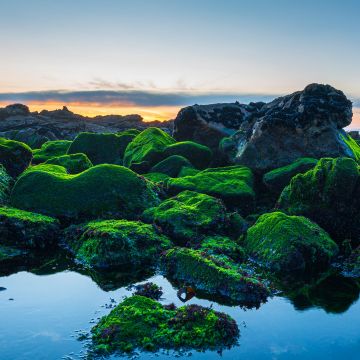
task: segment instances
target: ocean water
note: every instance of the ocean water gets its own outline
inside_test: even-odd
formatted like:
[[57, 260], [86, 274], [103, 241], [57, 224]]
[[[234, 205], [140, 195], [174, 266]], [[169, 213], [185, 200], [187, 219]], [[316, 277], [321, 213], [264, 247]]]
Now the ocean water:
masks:
[[[194, 351], [182, 353], [177, 352], [139, 353], [135, 356], [140, 359], [168, 359], [182, 357], [197, 359], [340, 359], [353, 360], [360, 359], [360, 312], [359, 287], [355, 280], [349, 279], [334, 275], [322, 282], [321, 286], [313, 290], [310, 297], [303, 298], [299, 296], [291, 299], [275, 295], [258, 309], [244, 309], [238, 306], [227, 306], [211, 301], [194, 297], [187, 304], [197, 303], [206, 306], [212, 305], [216, 310], [228, 313], [237, 321], [241, 334], [237, 345], [220, 353], [209, 351], [202, 353]], [[132, 292], [124, 286], [133, 280], [128, 281], [120, 274], [115, 282], [111, 282], [61, 267], [54, 266], [50, 271], [19, 271], [9, 275], [0, 277], [0, 286], [6, 289], [0, 291], [0, 360], [20, 360], [85, 359], [89, 341], [78, 341], [78, 333], [88, 332], [98, 319], [112, 310], [108, 307], [118, 303]], [[152, 281], [163, 287], [164, 294], [161, 302], [183, 305], [177, 297], [177, 290], [163, 275], [153, 275], [149, 277], [145, 275], [140, 280]], [[118, 359], [122, 356], [113, 356], [109, 359]]]

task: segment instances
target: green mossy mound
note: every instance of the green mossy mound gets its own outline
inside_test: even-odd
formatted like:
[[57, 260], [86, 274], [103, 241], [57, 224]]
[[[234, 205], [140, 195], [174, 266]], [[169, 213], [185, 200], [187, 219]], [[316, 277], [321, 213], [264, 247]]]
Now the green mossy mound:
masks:
[[140, 132], [136, 130], [128, 130], [117, 134], [111, 133], [87, 133], [89, 132], [80, 133], [74, 140], [68, 150], [68, 154], [84, 153], [94, 165], [103, 164], [105, 163], [122, 165], [122, 161], [126, 147], [135, 137]]
[[176, 241], [177, 243], [182, 245], [199, 243], [203, 237], [209, 234], [226, 233], [227, 229], [231, 224], [230, 219], [223, 204], [220, 200], [208, 195], [189, 191], [184, 191], [176, 196], [162, 202], [159, 206], [152, 208], [146, 210], [143, 215], [143, 219], [147, 222], [153, 222], [160, 227], [162, 231]]
[[183, 167], [177, 177], [180, 177], [191, 176], [195, 175], [201, 171], [192, 167]]
[[41, 171], [31, 171], [21, 176], [16, 183], [11, 194], [11, 201], [12, 206], [22, 209], [38, 212], [43, 214], [61, 218], [76, 218], [87, 219], [115, 217], [130, 218], [135, 218], [143, 212], [146, 208], [157, 204], [157, 197], [146, 180], [125, 167], [114, 165], [97, 165], [77, 175], [72, 175]]
[[176, 194], [185, 190], [191, 190], [206, 194], [222, 199], [227, 206], [239, 209], [242, 214], [248, 214], [254, 208], [255, 194], [253, 188], [253, 174], [249, 168], [241, 166], [228, 166], [230, 167], [214, 168], [210, 168], [202, 171], [192, 176], [188, 176], [166, 180], [166, 187], [170, 194]]
[[300, 173], [304, 173], [316, 166], [318, 160], [313, 158], [300, 158], [291, 164], [280, 168], [275, 169], [265, 174], [263, 178], [264, 183], [268, 189], [277, 195], [279, 195], [284, 188], [286, 186], [290, 183], [291, 179], [296, 175]]
[[299, 216], [289, 216], [281, 212], [274, 212], [261, 215], [254, 225], [248, 229], [247, 235], [244, 244], [245, 249], [253, 256], [261, 262], [264, 267], [277, 274], [284, 276], [297, 273], [316, 273], [317, 271], [326, 269], [334, 257], [338, 252], [338, 247], [325, 231], [305, 217]]
[[30, 212], [8, 207], [0, 207], [0, 241], [1, 245], [30, 249], [42, 249], [55, 244], [59, 233], [59, 223], [56, 219], [46, 216]]
[[154, 228], [150, 225], [135, 221], [119, 220], [107, 220], [102, 221], [94, 221], [84, 225], [76, 226], [71, 226], [66, 232], [66, 244], [71, 251], [75, 256], [77, 261], [89, 268], [110, 270], [123, 267], [138, 267], [146, 264], [155, 263], [160, 252], [171, 247], [171, 243], [169, 239], [164, 236], [157, 233]]
[[33, 161], [32, 159], [33, 164], [37, 164], [42, 163], [50, 159], [51, 158], [61, 156], [66, 154], [70, 145], [71, 145], [72, 141], [66, 140], [54, 140], [52, 141], [48, 141], [43, 144], [40, 149], [34, 149], [33, 152]]
[[135, 137], [126, 148], [123, 161], [124, 166], [128, 167], [139, 173], [147, 173], [154, 165], [163, 160], [166, 156], [164, 152], [167, 146], [175, 143], [175, 140], [169, 135], [160, 129], [156, 128], [148, 128]]
[[360, 242], [360, 167], [353, 159], [347, 158], [339, 158], [333, 159], [327, 158], [323, 158], [317, 164], [315, 168], [305, 173], [295, 176], [281, 194], [279, 201], [279, 206], [287, 212], [294, 215], [304, 215], [317, 223], [331, 235], [331, 237], [339, 243], [346, 239], [351, 239], [353, 245], [357, 246]]
[[1, 165], [0, 166], [0, 205], [3, 205], [7, 203], [9, 199], [10, 192], [10, 188], [12, 183], [12, 179], [7, 173], [5, 168]]
[[148, 351], [155, 351], [162, 348], [171, 349], [194, 349], [201, 350], [226, 348], [236, 344], [239, 336], [239, 330], [234, 320], [226, 314], [217, 312], [209, 308], [205, 308], [198, 305], [185, 306], [178, 308], [174, 306], [164, 306], [154, 300], [139, 295], [135, 295], [126, 299], [121, 303], [106, 316], [102, 318], [99, 322], [91, 331], [94, 348], [100, 352], [110, 353], [117, 352], [131, 352], [136, 349]]
[[182, 142], [177, 142], [166, 147], [165, 152], [165, 156], [178, 155], [184, 157], [189, 160], [194, 167], [198, 169], [204, 169], [208, 167], [211, 161], [212, 155], [212, 151], [206, 146], [190, 141], [184, 141]]
[[170, 177], [177, 177], [183, 167], [188, 167], [186, 168], [192, 167], [191, 163], [185, 158], [182, 156], [176, 155], [172, 155], [161, 161], [151, 168], [151, 172], [154, 173], [162, 173], [167, 175]]
[[162, 257], [164, 268], [168, 276], [176, 280], [183, 282], [207, 293], [220, 296], [233, 303], [251, 306], [259, 306], [261, 302], [265, 301], [268, 294], [268, 290], [263, 283], [247, 274], [239, 268], [237, 269], [232, 266], [228, 266], [224, 261], [218, 262], [216, 258], [201, 251], [185, 248], [175, 248], [166, 252]]
[[12, 140], [8, 140], [4, 138], [0, 138], [0, 163], [4, 166], [6, 170], [9, 175], [15, 178], [20, 174], [30, 165], [32, 158], [32, 152], [31, 148], [27, 145], [23, 143], [16, 141]]
[[144, 177], [150, 181], [156, 184], [160, 183], [164, 181], [169, 178], [169, 176], [165, 174], [161, 173], [146, 173], [148, 174], [143, 174]]
[[20, 175], [22, 176], [29, 173], [34, 172], [42, 171], [42, 172], [58, 174], [67, 174], [67, 171], [65, 167], [59, 165], [40, 163], [42, 164], [39, 164], [34, 166], [30, 166]]
[[350, 135], [345, 132], [339, 136], [341, 137], [341, 138], [346, 145], [349, 150], [349, 157], [354, 158], [359, 164], [360, 162], [360, 146]]
[[93, 165], [86, 155], [82, 153], [77, 153], [79, 154], [63, 155], [58, 157], [54, 157], [46, 161], [45, 164], [52, 164], [61, 166], [65, 168], [69, 174], [76, 174], [84, 171], [92, 167]]

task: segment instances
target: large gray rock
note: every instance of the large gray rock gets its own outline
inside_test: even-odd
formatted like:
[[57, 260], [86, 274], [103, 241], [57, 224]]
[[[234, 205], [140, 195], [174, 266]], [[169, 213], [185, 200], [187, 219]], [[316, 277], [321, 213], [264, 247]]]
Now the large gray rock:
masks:
[[[184, 140], [195, 140], [213, 148], [219, 145], [231, 163], [245, 165], [260, 173], [289, 164], [301, 157], [311, 157], [315, 158], [347, 156], [352, 158], [356, 157], [353, 151], [347, 143], [347, 134], [342, 129], [350, 124], [352, 119], [352, 104], [342, 92], [328, 85], [311, 84], [301, 91], [276, 99], [269, 103], [252, 103], [244, 105], [238, 103], [201, 106], [196, 105], [181, 110], [175, 121], [174, 128], [174, 138]], [[225, 136], [229, 137], [220, 141]]]

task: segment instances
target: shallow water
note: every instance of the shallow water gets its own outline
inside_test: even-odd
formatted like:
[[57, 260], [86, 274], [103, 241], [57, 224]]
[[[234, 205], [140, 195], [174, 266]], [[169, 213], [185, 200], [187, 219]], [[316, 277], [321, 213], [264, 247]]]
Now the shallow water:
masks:
[[[207, 306], [213, 305], [214, 309], [229, 313], [238, 323], [241, 334], [239, 345], [224, 351], [221, 356], [215, 352], [198, 353], [192, 352], [192, 359], [360, 359], [360, 312], [359, 289], [352, 282], [335, 276], [315, 291], [312, 297], [313, 306], [302, 299], [296, 300], [296, 306], [288, 299], [276, 296], [272, 298], [258, 309], [246, 310], [236, 307], [223, 306], [216, 303], [194, 297], [187, 304], [195, 303]], [[102, 289], [88, 276], [69, 270], [65, 270], [49, 275], [37, 275], [29, 272], [21, 271], [8, 276], [0, 277], [0, 286], [7, 289], [0, 292], [0, 360], [20, 360], [85, 359], [86, 342], [77, 341], [77, 330], [90, 330], [97, 318], [111, 311], [104, 304], [111, 304], [111, 297], [118, 303], [130, 292], [124, 287], [107, 292]], [[148, 278], [164, 288], [163, 303], [173, 302], [178, 305], [182, 304], [176, 295], [176, 289], [161, 274]], [[139, 359], [168, 359], [179, 354], [161, 352], [157, 354], [145, 353], [139, 355]], [[110, 359], [119, 359], [114, 356]]]

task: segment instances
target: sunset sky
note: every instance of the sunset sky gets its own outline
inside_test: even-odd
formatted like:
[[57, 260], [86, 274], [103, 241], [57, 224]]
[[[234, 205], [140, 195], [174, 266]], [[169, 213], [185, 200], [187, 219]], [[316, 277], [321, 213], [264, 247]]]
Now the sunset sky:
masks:
[[27, 103], [33, 110], [58, 108], [67, 105], [73, 111], [88, 115], [115, 113], [120, 114], [139, 113], [147, 120], [172, 118], [182, 106], [198, 103], [236, 101], [266, 100], [301, 89], [311, 82], [328, 83], [342, 90], [355, 103], [353, 128], [360, 128], [360, 48], [359, 44], [360, 24], [360, 0], [304, 0], [297, 2], [285, 0], [127, 0], [64, 0], [60, 1], [38, 0], [0, 0], [1, 9], [0, 14], [0, 105], [18, 102]]

